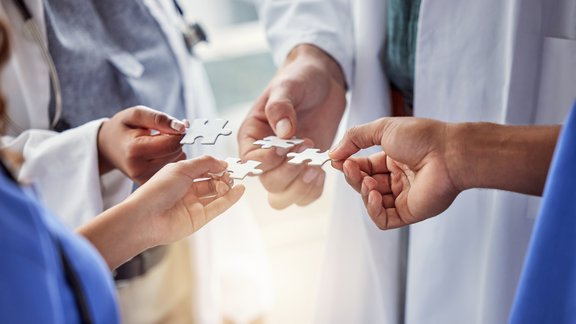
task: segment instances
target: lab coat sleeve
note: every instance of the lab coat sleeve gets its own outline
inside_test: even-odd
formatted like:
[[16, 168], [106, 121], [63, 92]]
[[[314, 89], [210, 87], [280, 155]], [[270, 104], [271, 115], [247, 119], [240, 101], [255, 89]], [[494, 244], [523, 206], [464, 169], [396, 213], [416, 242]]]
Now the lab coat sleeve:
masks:
[[348, 85], [352, 79], [354, 64], [354, 38], [352, 12], [352, 7], [349, 0], [261, 0], [255, 2], [258, 7], [260, 18], [265, 28], [269, 45], [273, 53], [276, 64], [280, 65], [292, 48], [300, 44], [312, 44], [322, 49], [331, 55], [340, 65], [344, 72]]
[[3, 146], [8, 149], [21, 154], [25, 159], [18, 173], [18, 178], [20, 182], [33, 184], [35, 191], [43, 202], [70, 227], [74, 228], [83, 224], [106, 209], [120, 202], [130, 194], [132, 189], [132, 182], [117, 169], [100, 177], [98, 166], [97, 133], [103, 120], [97, 120], [61, 133], [43, 130], [28, 130], [16, 137], [3, 137]]

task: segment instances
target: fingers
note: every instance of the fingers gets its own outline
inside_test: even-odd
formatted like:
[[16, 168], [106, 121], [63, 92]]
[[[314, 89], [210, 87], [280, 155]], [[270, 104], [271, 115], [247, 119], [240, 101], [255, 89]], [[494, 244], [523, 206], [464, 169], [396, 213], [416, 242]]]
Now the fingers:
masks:
[[[324, 171], [317, 167], [307, 167], [302, 176], [297, 178], [286, 188], [282, 192], [276, 193], [270, 193], [268, 198], [270, 206], [275, 209], [283, 209], [288, 207], [293, 204], [304, 206], [314, 201], [320, 197], [322, 193], [322, 189], [324, 181]], [[322, 176], [322, 180], [317, 179]]]
[[141, 157], [147, 160], [162, 158], [168, 156], [173, 155], [182, 151], [182, 145], [180, 144], [181, 136], [158, 134], [160, 135], [148, 136], [140, 136], [134, 139], [134, 141], [127, 149], [126, 156], [133, 157]]
[[242, 185], [237, 185], [228, 191], [228, 193], [205, 206], [206, 223], [210, 221], [228, 209], [233, 205], [241, 198], [245, 191], [245, 187]]
[[285, 162], [286, 150], [277, 148], [267, 149], [263, 149], [259, 146], [254, 144], [255, 141], [262, 139], [273, 134], [273, 132], [265, 118], [260, 116], [256, 111], [248, 116], [241, 126], [237, 137], [239, 146], [240, 158], [244, 160], [252, 160], [261, 161], [262, 165], [259, 167], [265, 171], [272, 169]]
[[386, 130], [388, 124], [385, 118], [383, 118], [372, 122], [354, 127], [348, 130], [338, 145], [330, 153], [330, 157], [335, 160], [343, 160], [348, 158], [357, 152], [361, 149], [381, 144], [382, 135]]
[[203, 178], [195, 180], [193, 184], [189, 191], [189, 193], [197, 197], [202, 204], [206, 205], [230, 192], [231, 186], [227, 182], [215, 179], [209, 178]]
[[357, 157], [348, 159], [337, 163], [341, 165], [340, 167], [344, 173], [347, 183], [358, 192], [360, 191], [362, 183], [366, 176], [371, 176], [376, 181], [378, 185], [376, 189], [383, 193], [390, 193], [390, 178], [389, 171], [386, 165], [386, 154], [382, 152], [371, 155], [370, 157]]
[[185, 132], [186, 124], [164, 113], [142, 106], [136, 106], [123, 111], [123, 123], [129, 127], [136, 128], [153, 129], [165, 134], [181, 134]]
[[290, 138], [296, 134], [296, 130], [297, 120], [295, 108], [296, 102], [295, 103], [296, 94], [302, 90], [298, 89], [302, 86], [300, 82], [289, 80], [283, 80], [277, 85], [271, 87], [268, 99], [265, 105], [265, 114], [269, 124], [272, 129], [277, 136], [283, 138]]
[[[318, 175], [317, 168], [309, 168], [312, 170], [307, 170], [305, 165], [297, 165], [286, 163], [286, 153], [285, 149], [282, 158], [274, 164], [265, 161], [261, 167], [265, 172], [260, 177], [260, 181], [269, 192], [276, 193], [283, 191], [298, 177], [302, 175], [306, 177], [309, 183]], [[295, 147], [290, 151], [299, 152], [303, 152], [304, 150], [313, 146], [312, 140], [307, 139], [300, 145]], [[261, 149], [257, 151], [254, 151], [250, 156], [261, 151], [271, 151], [267, 149]], [[267, 160], [258, 160], [262, 162]]]
[[204, 155], [200, 157], [182, 161], [178, 162], [177, 168], [178, 172], [186, 176], [192, 181], [199, 178], [206, 177], [210, 173], [219, 173], [226, 170], [227, 164], [225, 161], [219, 160], [211, 156]]
[[323, 193], [324, 185], [326, 174], [325, 172], [322, 172], [316, 179], [312, 185], [314, 186], [310, 189], [310, 190], [307, 195], [302, 198], [301, 200], [296, 203], [299, 206], [306, 206], [312, 203], [321, 197]]
[[349, 159], [351, 160], [346, 160], [343, 164], [343, 171], [347, 182], [352, 188], [358, 192], [360, 192], [362, 181], [366, 175], [361, 172], [358, 164], [355, 160]]

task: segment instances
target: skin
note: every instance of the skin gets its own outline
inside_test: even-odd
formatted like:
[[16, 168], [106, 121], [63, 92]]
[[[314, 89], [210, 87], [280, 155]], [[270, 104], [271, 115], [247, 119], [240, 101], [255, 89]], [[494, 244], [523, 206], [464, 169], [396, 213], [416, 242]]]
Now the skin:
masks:
[[[210, 181], [212, 190], [206, 190], [206, 182], [196, 182], [197, 179], [210, 177], [210, 174], [225, 171], [227, 163], [208, 156], [171, 163], [163, 168], [122, 203], [106, 211], [87, 224], [79, 228], [77, 232], [85, 237], [96, 247], [112, 270], [139, 253], [154, 246], [172, 243], [192, 234], [229, 208], [241, 198], [245, 189], [241, 186], [229, 187], [230, 180], [227, 175]], [[202, 198], [208, 195], [213, 197]]]
[[[187, 124], [177, 120], [168, 115], [143, 106], [137, 106], [121, 111], [103, 123], [98, 134], [99, 168], [100, 174], [104, 174], [116, 168], [137, 183], [142, 184], [152, 177], [158, 170], [168, 163], [184, 160], [186, 156], [180, 143], [186, 128]], [[158, 134], [150, 134], [153, 129]]]
[[[369, 215], [380, 229], [392, 229], [418, 222], [439, 214], [448, 208], [461, 191], [473, 188], [492, 188], [534, 195], [541, 195], [561, 126], [508, 126], [486, 123], [472, 123], [450, 124], [432, 120], [416, 118], [383, 118], [373, 122], [352, 128], [347, 132], [342, 140], [330, 153], [334, 167], [344, 172], [347, 182], [361, 195]], [[357, 151], [380, 144], [383, 151], [366, 157], [352, 157]]]
[[[241, 198], [245, 189], [241, 186], [231, 187], [232, 183], [227, 173], [220, 177], [213, 176], [226, 170], [228, 163], [208, 156], [170, 163], [165, 166], [123, 202], [99, 215], [77, 230], [79, 234], [85, 236], [99, 251], [112, 270], [144, 250], [158, 245], [172, 243], [193, 233], [229, 208]], [[116, 167], [142, 181], [147, 180], [147, 171], [133, 173], [132, 168], [136, 165], [161, 168], [165, 163], [156, 163], [158, 159], [169, 162], [180, 159], [176, 153], [182, 149], [172, 143], [180, 140], [186, 125], [166, 115], [144, 107], [136, 107], [121, 112], [103, 124], [98, 134], [99, 162], [100, 171], [104, 173]], [[8, 56], [8, 45], [5, 23], [0, 19], [0, 69]], [[0, 94], [0, 127], [5, 123], [4, 100]], [[166, 152], [175, 154], [158, 155], [162, 150], [164, 145], [172, 147]], [[145, 152], [141, 154], [131, 154], [132, 150], [137, 151], [141, 149]], [[152, 129], [158, 131], [161, 135], [149, 135]], [[127, 155], [127, 159], [122, 158], [123, 153]], [[207, 181], [197, 181], [203, 178]], [[171, 159], [170, 155], [177, 156]]]
[[303, 44], [296, 47], [291, 51], [283, 65], [258, 99], [245, 119], [239, 130], [238, 139], [241, 158], [262, 161], [261, 168], [266, 172], [259, 178], [267, 190], [269, 203], [273, 208], [282, 209], [294, 204], [302, 206], [310, 204], [321, 196], [324, 184], [325, 174], [319, 167], [290, 165], [286, 163], [286, 149], [264, 149], [252, 144], [257, 140], [273, 135], [288, 139], [294, 136], [305, 139], [304, 143], [290, 150], [299, 152], [312, 147], [327, 150], [333, 141], [346, 104], [346, 87], [343, 74], [339, 65], [333, 58], [315, 46]]

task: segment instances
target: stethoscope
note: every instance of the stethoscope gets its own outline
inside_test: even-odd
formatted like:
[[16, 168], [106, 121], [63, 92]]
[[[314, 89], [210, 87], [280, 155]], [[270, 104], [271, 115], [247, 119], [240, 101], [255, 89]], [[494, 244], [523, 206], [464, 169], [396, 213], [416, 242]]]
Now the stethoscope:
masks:
[[[62, 95], [59, 76], [55, 67], [53, 59], [49, 52], [47, 45], [43, 42], [39, 26], [34, 19], [32, 14], [24, 0], [15, 0], [15, 4], [23, 17], [25, 30], [34, 38], [34, 40], [38, 45], [40, 49], [44, 60], [49, 70], [49, 75], [54, 95], [55, 110], [54, 115], [50, 124], [50, 129], [54, 129], [61, 118], [63, 109], [62, 106]], [[9, 122], [20, 132], [25, 130], [21, 127], [20, 127], [9, 118]]]
[[[40, 29], [31, 12], [24, 0], [13, 0], [16, 6], [20, 12], [24, 21], [24, 28], [33, 38], [40, 48], [44, 60], [49, 70], [49, 76], [54, 94], [55, 109], [53, 118], [50, 122], [50, 129], [55, 129], [62, 116], [63, 111], [62, 102], [62, 94], [59, 76], [52, 57], [47, 46], [42, 39], [42, 35]], [[197, 23], [190, 23], [186, 21], [184, 12], [177, 0], [173, 0], [174, 5], [180, 17], [181, 22], [178, 26], [182, 34], [185, 45], [189, 53], [192, 54], [194, 46], [199, 43], [207, 41], [207, 37], [203, 28]], [[26, 129], [18, 126], [15, 122], [8, 118], [9, 123], [20, 132]]]

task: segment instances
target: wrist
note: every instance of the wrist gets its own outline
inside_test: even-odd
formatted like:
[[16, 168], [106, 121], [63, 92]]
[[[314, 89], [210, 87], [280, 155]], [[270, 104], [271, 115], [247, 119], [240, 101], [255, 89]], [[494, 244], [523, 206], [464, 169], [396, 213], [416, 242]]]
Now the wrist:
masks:
[[477, 154], [481, 149], [473, 146], [478, 144], [474, 142], [473, 135], [477, 126], [472, 123], [456, 123], [454, 124], [447, 124], [446, 129], [446, 162], [449, 174], [454, 185], [460, 192], [469, 189], [476, 187], [478, 174], [477, 173], [477, 163], [480, 163], [481, 159]]
[[286, 63], [289, 63], [297, 59], [306, 59], [316, 63], [322, 65], [324, 69], [328, 71], [334, 81], [345, 89], [347, 88], [345, 77], [342, 69], [339, 63], [331, 55], [315, 45], [309, 44], [300, 44], [293, 48], [289, 53], [286, 59]]

